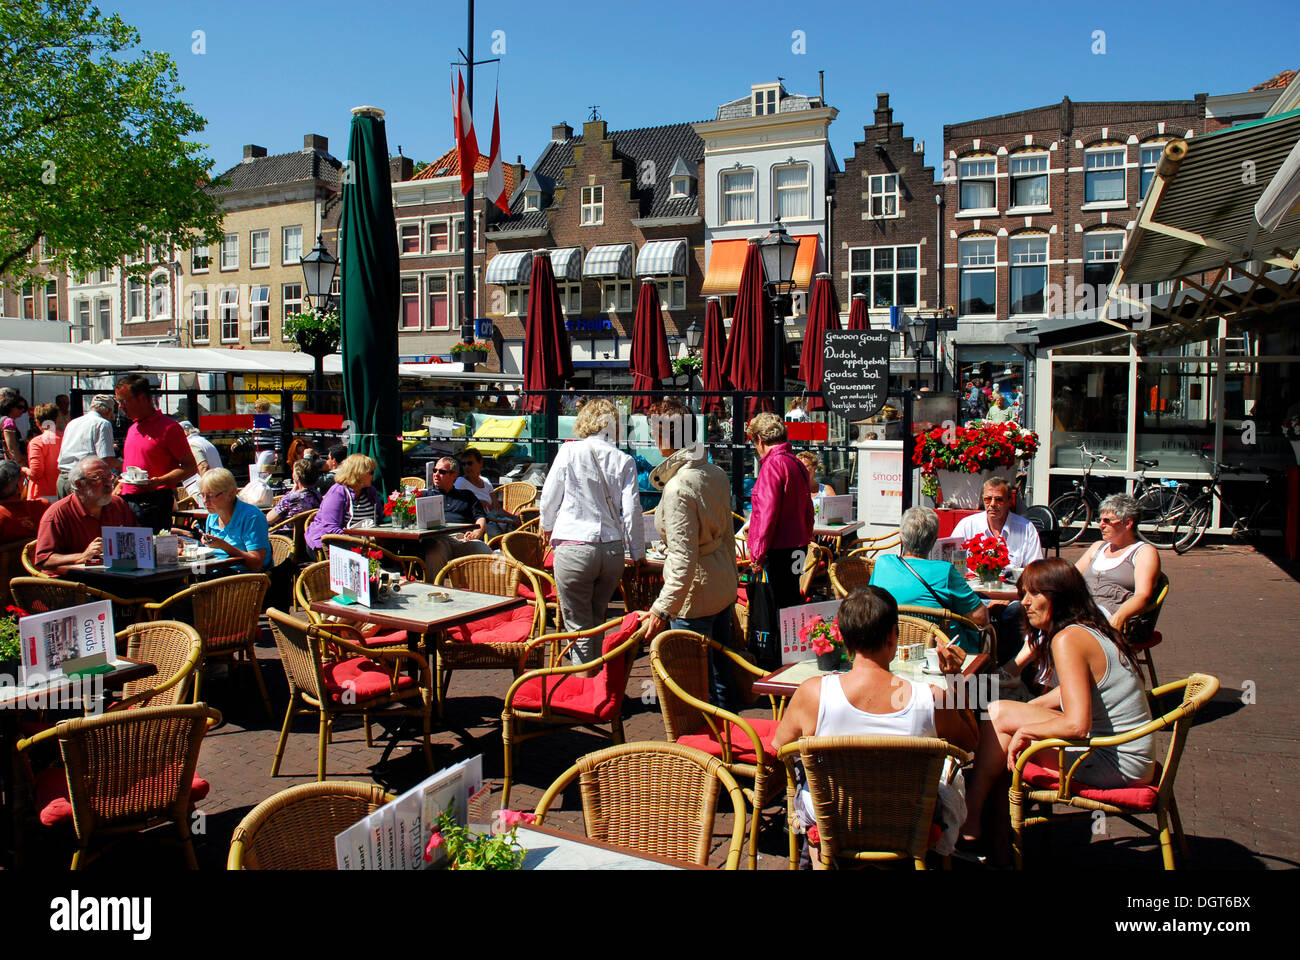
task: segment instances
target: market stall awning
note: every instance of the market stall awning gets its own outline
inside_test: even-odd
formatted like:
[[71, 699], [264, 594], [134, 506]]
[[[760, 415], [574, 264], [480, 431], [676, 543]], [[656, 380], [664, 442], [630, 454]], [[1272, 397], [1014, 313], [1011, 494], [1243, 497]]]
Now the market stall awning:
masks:
[[683, 276], [687, 275], [687, 244], [684, 239], [652, 241], [643, 245], [637, 256], [636, 265], [637, 276], [655, 276], [662, 275]]
[[596, 245], [588, 251], [583, 266], [583, 275], [587, 278], [609, 278], [628, 279], [632, 278], [633, 254], [632, 244], [620, 244]]
[[500, 253], [490, 260], [484, 277], [485, 283], [500, 285], [527, 285], [531, 271], [532, 252], [526, 250]]
[[581, 248], [577, 247], [555, 249], [549, 252], [553, 271], [557, 282], [579, 282], [582, 278], [582, 270], [583, 260]]

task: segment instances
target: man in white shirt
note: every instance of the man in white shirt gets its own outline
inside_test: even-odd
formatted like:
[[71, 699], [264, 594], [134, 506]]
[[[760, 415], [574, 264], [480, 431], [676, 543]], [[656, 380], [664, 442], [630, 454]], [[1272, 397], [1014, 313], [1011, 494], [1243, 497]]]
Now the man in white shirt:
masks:
[[992, 477], [984, 484], [982, 492], [984, 512], [970, 515], [959, 521], [952, 535], [966, 540], [978, 535], [990, 535], [1000, 538], [1006, 543], [1012, 567], [1022, 569], [1030, 563], [1042, 558], [1043, 554], [1037, 530], [1030, 521], [1011, 512], [1011, 490], [1009, 482], [1000, 477]]
[[68, 473], [75, 464], [87, 457], [94, 457], [102, 461], [114, 474], [121, 471], [121, 459], [115, 455], [112, 421], [115, 408], [115, 401], [113, 395], [97, 394], [90, 400], [90, 408], [84, 415], [70, 420], [64, 430], [58, 460], [59, 474], [56, 487], [57, 495], [62, 498], [73, 492]]
[[210, 441], [203, 437], [190, 421], [183, 420], [178, 422], [185, 433], [190, 447], [194, 455], [199, 475], [205, 474], [208, 469], [222, 468], [222, 464], [219, 451]]

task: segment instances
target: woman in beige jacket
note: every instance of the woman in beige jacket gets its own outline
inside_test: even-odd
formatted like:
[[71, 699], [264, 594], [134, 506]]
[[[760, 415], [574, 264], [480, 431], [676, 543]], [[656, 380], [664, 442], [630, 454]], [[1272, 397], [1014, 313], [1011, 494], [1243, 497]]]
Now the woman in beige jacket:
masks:
[[[655, 516], [656, 531], [666, 546], [663, 589], [650, 610], [647, 640], [666, 628], [691, 630], [733, 649], [732, 616], [737, 597], [737, 576], [729, 481], [724, 471], [708, 461], [702, 445], [686, 441], [693, 438], [694, 415], [680, 402], [668, 400], [656, 404], [649, 409], [651, 435], [666, 458], [651, 474], [651, 483], [663, 491]], [[725, 709], [738, 709], [729, 669], [717, 670], [710, 651], [710, 672], [713, 703]]]

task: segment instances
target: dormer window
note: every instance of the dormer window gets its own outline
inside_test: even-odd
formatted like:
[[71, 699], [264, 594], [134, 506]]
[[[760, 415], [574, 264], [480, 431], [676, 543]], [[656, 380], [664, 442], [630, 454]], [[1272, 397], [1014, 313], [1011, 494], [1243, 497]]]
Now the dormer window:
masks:
[[778, 113], [779, 103], [778, 84], [752, 88], [753, 116], [759, 116]]
[[672, 177], [670, 188], [670, 198], [685, 198], [690, 196], [690, 179], [686, 176]]
[[541, 210], [541, 195], [539, 191], [527, 191], [524, 195], [524, 204], [523, 208], [524, 212], [537, 211]]

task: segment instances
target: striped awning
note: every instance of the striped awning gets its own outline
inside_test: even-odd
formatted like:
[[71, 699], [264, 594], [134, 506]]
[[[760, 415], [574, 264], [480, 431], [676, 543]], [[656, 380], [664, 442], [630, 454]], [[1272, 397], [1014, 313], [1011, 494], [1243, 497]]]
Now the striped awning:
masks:
[[687, 242], [683, 239], [652, 241], [643, 245], [637, 256], [636, 263], [637, 276], [662, 275], [683, 276], [687, 275]]
[[582, 253], [579, 247], [561, 248], [550, 251], [550, 259], [556, 280], [560, 282], [576, 282], [582, 280]]
[[591, 248], [586, 255], [583, 266], [583, 275], [588, 278], [609, 277], [627, 279], [632, 278], [633, 248], [630, 244], [620, 244], [598, 245]]
[[527, 285], [530, 281], [531, 272], [532, 252], [525, 250], [500, 253], [489, 262], [484, 281], [489, 284], [506, 285]]

